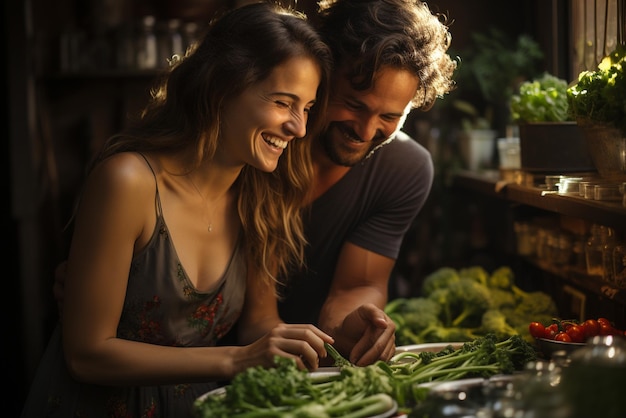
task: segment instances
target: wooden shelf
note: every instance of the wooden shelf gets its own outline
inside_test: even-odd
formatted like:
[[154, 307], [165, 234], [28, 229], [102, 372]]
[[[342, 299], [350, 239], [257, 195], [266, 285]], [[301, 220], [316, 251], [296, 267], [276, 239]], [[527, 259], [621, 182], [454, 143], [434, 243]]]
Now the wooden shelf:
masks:
[[626, 230], [626, 209], [621, 202], [591, 200], [576, 196], [562, 195], [553, 192], [549, 192], [539, 187], [533, 187], [511, 182], [501, 181], [498, 171], [481, 172], [461, 171], [455, 174], [453, 181], [453, 186], [476, 191], [482, 194], [560, 214], [583, 219], [621, 230]]
[[[554, 192], [547, 192], [547, 188], [540, 186], [538, 181], [529, 181], [530, 176], [526, 176], [526, 180], [521, 182], [503, 182], [499, 171], [482, 171], [484, 172], [460, 171], [452, 176], [451, 186], [458, 190], [475, 192], [479, 198], [485, 197], [513, 203], [551, 213], [600, 224], [614, 228], [619, 235], [626, 239], [626, 207], [622, 206], [622, 202], [597, 201], [585, 199], [579, 196], [561, 195]], [[604, 281], [599, 277], [589, 276], [585, 270], [572, 265], [554, 265], [548, 260], [518, 255], [522, 260], [553, 277], [560, 283], [558, 292], [562, 299], [566, 284], [593, 298], [596, 308], [604, 311], [623, 327], [626, 322], [626, 289], [617, 288]], [[503, 214], [505, 220], [507, 215]]]

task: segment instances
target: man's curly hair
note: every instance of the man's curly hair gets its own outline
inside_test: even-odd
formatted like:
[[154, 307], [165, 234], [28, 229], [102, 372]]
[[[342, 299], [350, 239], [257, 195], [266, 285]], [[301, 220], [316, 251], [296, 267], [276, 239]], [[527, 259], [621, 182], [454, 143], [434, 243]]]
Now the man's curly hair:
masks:
[[418, 0], [321, 0], [319, 4], [318, 29], [324, 40], [332, 49], [337, 70], [345, 72], [353, 87], [358, 90], [365, 90], [371, 87], [376, 73], [382, 68], [390, 67], [408, 70], [418, 76], [420, 83], [410, 105], [415, 109], [428, 110], [433, 106], [437, 98], [441, 98], [455, 88], [455, 83], [452, 77], [458, 63], [447, 54], [451, 41], [447, 16], [432, 13], [425, 2]]

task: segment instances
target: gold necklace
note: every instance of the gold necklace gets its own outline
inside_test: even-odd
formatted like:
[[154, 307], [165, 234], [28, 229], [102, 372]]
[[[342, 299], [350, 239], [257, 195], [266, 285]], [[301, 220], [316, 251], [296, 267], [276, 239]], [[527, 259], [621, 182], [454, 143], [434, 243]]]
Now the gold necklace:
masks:
[[[207, 229], [208, 229], [208, 232], [212, 232], [213, 228], [212, 221], [212, 219], [217, 207], [217, 203], [227, 194], [227, 192], [215, 200], [213, 210], [212, 210]], [[197, 193], [201, 198], [203, 202], [206, 207], [210, 207], [204, 195], [202, 194], [197, 186], [190, 176], [186, 176], [191, 184]]]

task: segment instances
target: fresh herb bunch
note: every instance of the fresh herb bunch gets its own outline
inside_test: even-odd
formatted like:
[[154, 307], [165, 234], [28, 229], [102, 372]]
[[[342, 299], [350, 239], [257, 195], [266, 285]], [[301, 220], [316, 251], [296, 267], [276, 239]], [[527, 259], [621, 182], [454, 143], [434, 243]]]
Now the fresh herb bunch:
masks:
[[376, 366], [361, 367], [343, 366], [338, 374], [310, 375], [307, 371], [298, 369], [294, 360], [276, 356], [275, 361], [277, 367], [270, 369], [259, 366], [249, 368], [237, 375], [224, 389], [223, 393], [209, 394], [205, 397], [196, 401], [194, 407], [198, 418], [259, 418], [263, 417], [300, 418], [346, 417], [351, 418], [362, 418], [379, 415], [392, 409], [394, 402], [391, 396], [393, 391], [392, 378], [384, 371]]
[[573, 118], [606, 124], [617, 128], [626, 136], [626, 45], [618, 45], [616, 49], [603, 59], [595, 71], [584, 71], [579, 74], [578, 82], [566, 90], [571, 114]]
[[294, 360], [276, 357], [276, 367], [272, 369], [257, 367], [250, 368], [237, 375], [221, 394], [210, 394], [195, 403], [196, 415], [200, 418], [257, 418], [261, 417], [302, 418], [329, 418], [333, 417], [356, 418], [376, 416], [389, 411], [394, 407], [394, 401], [400, 411], [405, 411], [424, 400], [429, 388], [417, 386], [421, 383], [448, 381], [471, 377], [490, 377], [496, 374], [509, 374], [523, 369], [528, 362], [536, 360], [536, 353], [533, 347], [518, 335], [502, 340], [494, 334], [489, 334], [454, 349], [451, 345], [439, 352], [399, 353], [388, 362], [379, 361], [369, 366], [358, 367], [342, 361], [338, 373], [311, 374], [297, 368]]
[[519, 93], [512, 96], [510, 101], [511, 117], [513, 121], [522, 122], [560, 122], [572, 120], [568, 110], [569, 107], [567, 95], [567, 81], [545, 72], [541, 77], [522, 83], [519, 89]]

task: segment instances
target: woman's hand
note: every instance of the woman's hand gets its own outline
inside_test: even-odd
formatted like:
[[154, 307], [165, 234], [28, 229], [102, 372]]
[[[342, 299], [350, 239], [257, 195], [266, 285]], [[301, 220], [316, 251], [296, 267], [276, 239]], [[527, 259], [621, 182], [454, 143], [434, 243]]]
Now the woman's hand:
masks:
[[334, 339], [313, 325], [297, 324], [287, 324], [281, 323], [255, 342], [241, 348], [234, 360], [234, 366], [237, 373], [249, 367], [260, 365], [264, 367], [275, 367], [274, 357], [278, 356], [295, 359], [298, 369], [313, 371], [319, 367], [320, 358], [325, 358], [327, 354], [324, 344], [326, 342], [330, 344], [334, 343]]

